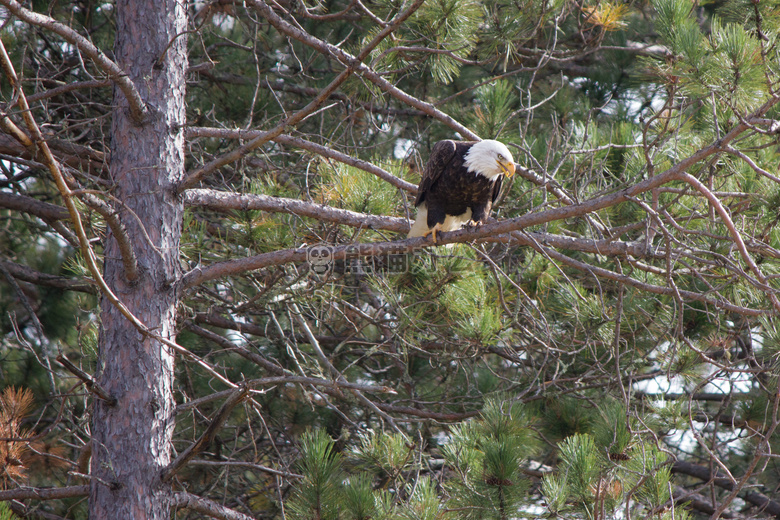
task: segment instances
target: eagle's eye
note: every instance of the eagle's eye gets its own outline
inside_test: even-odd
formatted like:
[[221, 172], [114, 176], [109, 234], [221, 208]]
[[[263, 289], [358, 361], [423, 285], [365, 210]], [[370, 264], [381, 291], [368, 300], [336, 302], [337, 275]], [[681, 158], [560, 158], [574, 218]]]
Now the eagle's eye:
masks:
[[498, 156], [498, 160], [504, 161], [505, 159], [502, 154], [499, 153]]

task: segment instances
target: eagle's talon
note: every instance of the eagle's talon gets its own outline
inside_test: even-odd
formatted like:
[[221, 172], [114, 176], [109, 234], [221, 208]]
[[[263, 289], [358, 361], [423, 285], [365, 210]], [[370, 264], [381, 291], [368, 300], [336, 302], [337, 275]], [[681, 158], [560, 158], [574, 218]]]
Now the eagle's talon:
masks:
[[433, 228], [423, 235], [424, 239], [430, 236], [432, 239], [433, 244], [437, 244], [437, 238], [436, 236], [437, 228]]

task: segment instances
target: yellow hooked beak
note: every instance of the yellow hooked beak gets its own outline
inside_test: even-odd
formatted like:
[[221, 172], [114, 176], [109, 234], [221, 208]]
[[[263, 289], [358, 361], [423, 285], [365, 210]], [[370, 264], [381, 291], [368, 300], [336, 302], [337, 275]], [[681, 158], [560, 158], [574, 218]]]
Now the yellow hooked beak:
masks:
[[498, 166], [504, 173], [510, 179], [515, 172], [515, 166], [514, 162], [503, 160], [497, 160]]

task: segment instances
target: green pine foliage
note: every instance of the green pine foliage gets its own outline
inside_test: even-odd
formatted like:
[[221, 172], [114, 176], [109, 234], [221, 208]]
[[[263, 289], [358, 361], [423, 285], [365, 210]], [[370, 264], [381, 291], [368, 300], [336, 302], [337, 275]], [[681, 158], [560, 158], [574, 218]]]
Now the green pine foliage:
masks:
[[320, 199], [335, 206], [363, 213], [382, 215], [395, 215], [398, 202], [398, 190], [378, 177], [361, 169], [339, 163], [322, 165], [321, 170], [322, 179]]
[[0, 520], [17, 520], [18, 518], [11, 510], [9, 505], [5, 501], [0, 504]]
[[375, 432], [361, 437], [360, 445], [354, 447], [350, 453], [351, 460], [355, 466], [364, 470], [387, 484], [392, 483], [397, 483], [397, 479], [405, 472], [413, 470], [415, 465], [413, 447], [404, 435], [397, 433], [381, 433]]
[[[333, 451], [333, 442], [323, 431], [314, 431], [303, 435], [301, 439], [301, 458], [298, 463], [298, 467], [304, 478], [296, 487], [296, 491], [288, 505], [291, 517], [300, 520], [335, 520], [340, 518], [340, 505], [343, 482], [342, 455]], [[352, 503], [358, 507], [362, 506], [361, 501], [353, 499]]]
[[494, 83], [479, 87], [475, 92], [474, 106], [470, 106], [463, 113], [463, 118], [478, 134], [494, 139], [510, 142], [516, 141], [519, 136], [515, 108], [518, 103], [518, 89], [511, 81], [500, 80]]
[[627, 463], [627, 484], [631, 484], [632, 488], [636, 488], [636, 499], [650, 510], [658, 509], [664, 506], [670, 498], [670, 487], [671, 473], [668, 461], [668, 455], [651, 445], [645, 447], [641, 450], [637, 450]]
[[465, 520], [473, 520], [482, 518], [503, 519], [514, 516], [526, 502], [526, 493], [529, 483], [522, 471], [522, 466], [534, 452], [539, 441], [532, 429], [533, 419], [521, 405], [495, 401], [487, 403], [480, 419], [453, 429], [451, 441], [443, 448], [445, 459], [452, 470], [454, 476], [447, 484], [450, 500], [449, 507], [456, 512], [456, 516]]
[[[398, 37], [393, 40], [386, 40], [376, 48], [373, 54], [377, 68], [393, 71], [401, 71], [410, 66], [419, 67], [437, 83], [448, 84], [459, 75], [462, 60], [466, 60], [476, 44], [476, 34], [479, 26], [483, 21], [479, 2], [471, 0], [435, 0], [424, 4], [411, 18], [398, 33]], [[398, 1], [380, 2], [385, 8], [396, 7]], [[373, 34], [369, 33], [364, 42], [369, 41]]]
[[[444, 519], [519, 518], [539, 510], [540, 504], [528, 496], [530, 481], [526, 469], [545, 444], [556, 419], [535, 415], [534, 408], [501, 398], [488, 400], [479, 417], [454, 427], [440, 450], [445, 467], [443, 473], [428, 473], [434, 460], [416, 459], [416, 446], [399, 434], [375, 432], [358, 440], [348, 452], [334, 452], [335, 443], [322, 430], [302, 434], [297, 468], [305, 477], [296, 484], [288, 509], [294, 518], [321, 518], [366, 520], [372, 518]], [[640, 434], [641, 428], [653, 425], [650, 415], [639, 421], [617, 400], [611, 400], [601, 411], [599, 419], [557, 442], [555, 469], [546, 471], [540, 483], [544, 509], [550, 514], [573, 518], [608, 518], [626, 504], [637, 512], [659, 512], [668, 506], [672, 476], [668, 456], [655, 445], [651, 438]], [[442, 492], [448, 499], [442, 502]]]

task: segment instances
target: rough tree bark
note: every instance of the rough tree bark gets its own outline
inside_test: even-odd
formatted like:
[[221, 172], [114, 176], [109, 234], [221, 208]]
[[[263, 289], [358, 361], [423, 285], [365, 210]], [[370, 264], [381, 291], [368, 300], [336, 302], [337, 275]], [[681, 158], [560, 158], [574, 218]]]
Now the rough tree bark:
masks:
[[[122, 211], [139, 263], [139, 278], [131, 282], [127, 280], [117, 242], [109, 230], [106, 241], [104, 275], [108, 284], [129, 310], [152, 331], [167, 339], [174, 339], [177, 297], [176, 281], [180, 274], [178, 262], [183, 204], [175, 189], [184, 172], [185, 72], [187, 68], [185, 3], [177, 0], [136, 0], [117, 3], [116, 60], [137, 86], [148, 109], [148, 116], [141, 120], [129, 110], [126, 95], [115, 86], [111, 147], [110, 173], [115, 186], [114, 196], [124, 204]], [[174, 354], [157, 340], [140, 332], [106, 299], [102, 300], [98, 383], [118, 400], [114, 407], [98, 399], [93, 422], [92, 482], [90, 492], [90, 518], [168, 519], [173, 495], [170, 485], [161, 481], [161, 470], [170, 462], [174, 404], [173, 389]]]

